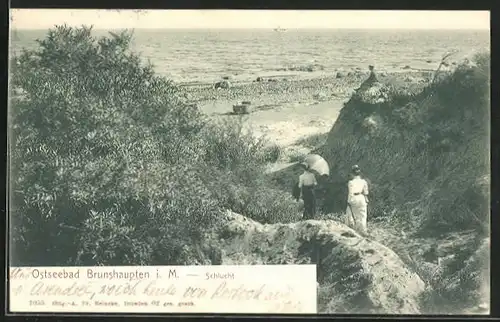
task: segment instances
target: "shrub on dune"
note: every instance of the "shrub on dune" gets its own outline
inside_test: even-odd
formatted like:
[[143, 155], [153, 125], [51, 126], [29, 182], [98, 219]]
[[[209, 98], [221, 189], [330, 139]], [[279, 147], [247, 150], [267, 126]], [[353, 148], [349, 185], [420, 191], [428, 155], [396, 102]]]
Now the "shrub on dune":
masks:
[[[261, 168], [271, 153], [242, 133], [237, 126], [222, 127], [209, 125], [194, 105], [185, 104], [179, 89], [170, 81], [156, 75], [152, 66], [142, 64], [140, 58], [129, 50], [131, 35], [126, 32], [99, 38], [93, 37], [91, 28], [74, 28], [59, 26], [48, 32], [46, 38], [38, 41], [38, 48], [24, 51], [12, 60], [11, 75], [10, 130], [10, 218], [12, 237], [12, 265], [184, 264], [205, 263], [210, 260], [210, 251], [200, 249], [204, 232], [217, 223], [221, 212], [227, 208], [244, 212], [265, 221], [280, 209], [290, 209], [290, 205], [279, 205], [266, 212], [243, 205], [261, 203], [276, 204], [267, 182], [262, 182]], [[236, 190], [237, 194], [218, 193], [217, 187]]]
[[[197, 183], [195, 163], [198, 157], [197, 149], [201, 141], [198, 134], [203, 125], [202, 119], [196, 110], [185, 106], [178, 97], [178, 89], [170, 82], [155, 75], [151, 66], [143, 66], [136, 55], [127, 51], [131, 36], [126, 33], [98, 39], [93, 37], [90, 28], [77, 29], [61, 26], [51, 30], [36, 50], [25, 51], [17, 58], [12, 70], [12, 86], [23, 90], [24, 96], [11, 98], [11, 169], [14, 180], [11, 185], [11, 215], [14, 262], [26, 264], [83, 264], [116, 263], [139, 264], [152, 261], [156, 250], [166, 237], [171, 248], [183, 245], [182, 237], [194, 222], [209, 223], [217, 212], [216, 201], [209, 199], [209, 194], [201, 185], [196, 194], [188, 194], [185, 190], [192, 191]], [[191, 210], [179, 212], [184, 207]]]

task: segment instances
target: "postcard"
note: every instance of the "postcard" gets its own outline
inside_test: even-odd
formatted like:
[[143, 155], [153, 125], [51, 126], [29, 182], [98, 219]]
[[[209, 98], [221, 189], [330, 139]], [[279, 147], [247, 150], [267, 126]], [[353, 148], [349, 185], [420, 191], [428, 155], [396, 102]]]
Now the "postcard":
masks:
[[10, 10], [8, 150], [9, 292], [10, 313], [149, 313], [370, 314], [488, 314], [490, 309], [490, 11], [180, 10], [112, 10], [14, 9]]

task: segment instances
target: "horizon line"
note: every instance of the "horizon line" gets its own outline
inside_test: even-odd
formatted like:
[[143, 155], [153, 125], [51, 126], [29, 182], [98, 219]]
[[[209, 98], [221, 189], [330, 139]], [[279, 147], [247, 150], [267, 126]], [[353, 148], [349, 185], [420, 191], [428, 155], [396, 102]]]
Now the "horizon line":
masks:
[[[406, 28], [374, 27], [323, 27], [325, 28], [317, 27], [301, 27], [299, 28], [282, 28], [287, 31], [306, 30], [390, 30], [397, 31], [401, 30], [422, 31], [444, 31], [448, 30], [477, 31], [491, 31], [491, 28], [457, 28], [453, 27], [443, 28], [420, 28], [410, 27]], [[279, 27], [270, 28], [266, 27], [203, 27], [162, 27], [158, 28], [148, 27], [134, 27], [112, 28], [94, 27], [90, 24], [84, 24], [80, 25], [68, 25], [68, 27], [76, 28], [87, 27], [92, 27], [93, 30], [115, 30], [119, 29], [140, 30], [265, 30], [274, 31], [274, 29]], [[62, 26], [65, 24], [54, 24], [53, 26], [40, 28], [9, 27], [10, 30], [48, 30], [58, 26]]]

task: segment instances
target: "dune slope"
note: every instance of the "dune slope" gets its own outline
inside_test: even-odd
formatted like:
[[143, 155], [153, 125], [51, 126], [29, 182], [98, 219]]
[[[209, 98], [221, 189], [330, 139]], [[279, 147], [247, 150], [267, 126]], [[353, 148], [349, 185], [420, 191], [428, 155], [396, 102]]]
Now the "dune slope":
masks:
[[419, 299], [425, 289], [425, 285], [418, 275], [410, 271], [397, 255], [393, 251], [377, 242], [362, 237], [353, 230], [342, 224], [331, 220], [312, 220], [286, 224], [273, 224], [263, 225], [248, 218], [228, 211], [224, 217], [225, 224], [215, 231], [209, 240], [217, 242], [216, 249], [220, 250], [218, 261], [222, 264], [302, 264], [313, 263], [317, 265], [318, 291], [318, 313], [348, 313], [415, 314], [420, 312]]
[[399, 92], [394, 88], [378, 83], [356, 92], [343, 108], [321, 152], [331, 164], [333, 175], [329, 183], [330, 193], [325, 209], [329, 212], [342, 211], [345, 206], [345, 181], [351, 166], [358, 163], [371, 184], [372, 196], [371, 208], [374, 216], [388, 215], [397, 211], [397, 216], [406, 216], [405, 220], [423, 219], [422, 223], [437, 229], [455, 229], [473, 226], [482, 227], [487, 222], [488, 210], [489, 148], [488, 142], [489, 102], [489, 65], [486, 58], [479, 57], [476, 64], [462, 64], [450, 75], [429, 86], [420, 93]]

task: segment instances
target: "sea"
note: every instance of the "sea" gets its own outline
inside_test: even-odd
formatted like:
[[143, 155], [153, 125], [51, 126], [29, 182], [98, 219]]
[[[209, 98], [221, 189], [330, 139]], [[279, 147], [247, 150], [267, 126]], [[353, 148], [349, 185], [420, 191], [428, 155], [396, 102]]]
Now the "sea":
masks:
[[[457, 60], [461, 57], [468, 57], [475, 52], [490, 49], [490, 31], [464, 30], [334, 30], [330, 29], [316, 30], [294, 30], [280, 31], [256, 29], [252, 30], [216, 30], [134, 29], [131, 50], [141, 55], [143, 60], [152, 63], [157, 73], [165, 76], [179, 83], [210, 83], [227, 76], [238, 81], [248, 81], [260, 76], [291, 75], [295, 77], [307, 77], [311, 75], [328, 74], [340, 70], [348, 70], [358, 68], [366, 69], [369, 64], [376, 66], [377, 70], [398, 71], [409, 68], [416, 69], [436, 69], [443, 56], [452, 51]], [[37, 39], [44, 39], [48, 30], [10, 30], [10, 53], [15, 54], [23, 48], [34, 49], [38, 46]], [[111, 30], [93, 30], [95, 37], [105, 37]], [[302, 68], [309, 65], [314, 65], [316, 71], [312, 73]]]

